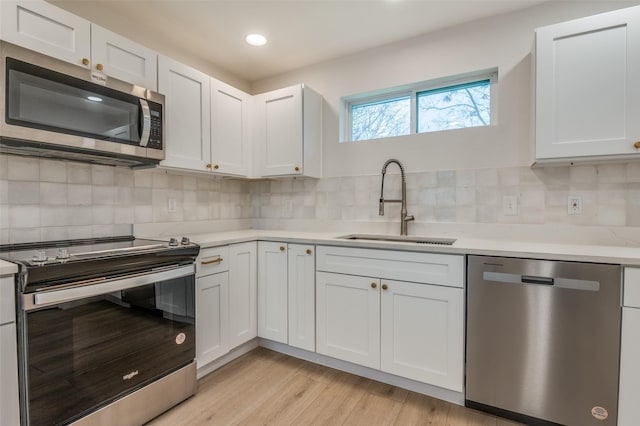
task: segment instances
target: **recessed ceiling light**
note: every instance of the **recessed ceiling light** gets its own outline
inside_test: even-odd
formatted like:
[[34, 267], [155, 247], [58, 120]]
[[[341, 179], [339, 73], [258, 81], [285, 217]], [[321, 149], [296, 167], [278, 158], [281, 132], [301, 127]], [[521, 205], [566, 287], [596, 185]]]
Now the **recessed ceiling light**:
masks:
[[261, 46], [266, 45], [267, 41], [266, 37], [260, 34], [248, 34], [245, 39], [247, 43], [253, 46]]
[[95, 96], [88, 96], [87, 99], [91, 101], [98, 102], [102, 102], [102, 98]]

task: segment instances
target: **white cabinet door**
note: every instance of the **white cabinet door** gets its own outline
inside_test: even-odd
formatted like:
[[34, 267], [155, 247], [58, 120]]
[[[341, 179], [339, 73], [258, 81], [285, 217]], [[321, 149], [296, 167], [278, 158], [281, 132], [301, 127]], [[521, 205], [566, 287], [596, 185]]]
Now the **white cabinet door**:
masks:
[[275, 341], [287, 344], [287, 323], [287, 246], [282, 243], [258, 241], [258, 336]]
[[228, 307], [229, 299], [228, 292], [229, 278], [228, 271], [202, 277], [196, 279], [196, 359], [199, 368], [229, 352], [228, 335]]
[[211, 146], [210, 141], [210, 77], [199, 71], [164, 56], [158, 56], [158, 91], [165, 95], [166, 151], [166, 159], [160, 163], [164, 166], [201, 171], [210, 171]]
[[92, 23], [91, 28], [91, 65], [94, 70], [100, 70], [110, 77], [131, 83], [157, 92], [157, 77], [158, 73], [156, 52]]
[[633, 143], [640, 140], [640, 57], [640, 6], [612, 12], [536, 29], [536, 158], [540, 160], [561, 158], [570, 159], [584, 157], [638, 154], [639, 150]]
[[379, 279], [322, 272], [318, 272], [316, 276], [317, 326], [316, 334], [317, 352], [329, 356], [373, 368], [380, 369], [380, 300]]
[[250, 160], [250, 141], [249, 128], [251, 96], [218, 80], [211, 78], [211, 160], [213, 172], [231, 175], [248, 176]]
[[298, 85], [254, 96], [255, 108], [255, 144], [258, 175], [263, 176], [294, 175], [303, 174], [303, 122], [302, 85]]
[[252, 242], [229, 245], [229, 347], [232, 349], [256, 337], [257, 333], [257, 242]]
[[289, 345], [311, 351], [315, 351], [315, 245], [306, 245], [288, 244], [288, 339]]
[[464, 348], [464, 289], [387, 280], [383, 279], [381, 287], [381, 369], [390, 373], [460, 392], [463, 391]]
[[17, 374], [18, 367], [17, 362], [16, 331], [16, 327], [14, 323], [9, 324], [0, 325], [0, 425], [19, 425], [18, 379]]
[[14, 2], [2, 0], [0, 4], [0, 38], [9, 42], [73, 64], [88, 68], [90, 57], [90, 22], [44, 1], [39, 0]]
[[633, 426], [637, 425], [640, 418], [640, 319], [640, 309], [636, 308], [624, 307], [622, 315], [622, 330], [619, 401], [618, 426]]

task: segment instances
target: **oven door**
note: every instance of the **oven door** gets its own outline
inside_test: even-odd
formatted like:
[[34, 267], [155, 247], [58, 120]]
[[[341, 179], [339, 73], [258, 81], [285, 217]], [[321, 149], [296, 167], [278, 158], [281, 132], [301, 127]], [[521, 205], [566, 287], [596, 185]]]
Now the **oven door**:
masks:
[[75, 420], [191, 362], [195, 356], [194, 265], [189, 265], [111, 280], [95, 280], [89, 283], [69, 284], [56, 289], [23, 296], [23, 321], [21, 335], [26, 345], [22, 375], [23, 409], [28, 415], [27, 423], [31, 425], [60, 425]]

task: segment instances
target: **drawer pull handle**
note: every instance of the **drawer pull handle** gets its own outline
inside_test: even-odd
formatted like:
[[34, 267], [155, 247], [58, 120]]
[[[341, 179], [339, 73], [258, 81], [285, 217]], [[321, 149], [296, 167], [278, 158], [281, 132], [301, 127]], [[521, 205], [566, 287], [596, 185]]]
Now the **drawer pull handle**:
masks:
[[377, 285], [374, 281], [374, 283], [371, 283], [371, 288], [375, 289], [376, 287], [377, 289]]
[[306, 252], [307, 255], [311, 255], [312, 254], [312, 250], [311, 249], [307, 249]]
[[99, 63], [96, 65], [96, 69], [100, 71], [102, 71], [104, 67], [103, 66], [103, 65]]
[[285, 249], [285, 247], [284, 246], [280, 246], [279, 249], [280, 251], [284, 251]]
[[81, 61], [84, 66], [88, 66], [90, 62], [89, 59], [85, 58], [83, 58], [82, 61]]
[[223, 261], [223, 258], [219, 257], [219, 258], [211, 260], [206, 260], [201, 261], [202, 266], [203, 265], [207, 265], [210, 264], [219, 263]]
[[636, 141], [634, 144], [634, 146], [636, 149], [640, 149], [640, 141]]
[[387, 290], [388, 288], [387, 284], [383, 284], [382, 287], [383, 290]]

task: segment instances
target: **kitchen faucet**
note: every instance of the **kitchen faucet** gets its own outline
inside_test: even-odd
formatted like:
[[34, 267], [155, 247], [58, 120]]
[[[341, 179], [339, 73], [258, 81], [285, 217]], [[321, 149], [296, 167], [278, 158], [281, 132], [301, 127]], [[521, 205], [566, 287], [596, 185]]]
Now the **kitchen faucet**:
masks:
[[[406, 199], [406, 182], [404, 168], [398, 159], [389, 159], [384, 164], [382, 170], [382, 175], [381, 192], [379, 206], [379, 215], [384, 216], [384, 203], [401, 203], [401, 226], [400, 235], [407, 235], [407, 222], [415, 219], [413, 215], [409, 216], [407, 214]], [[384, 200], [384, 180], [387, 168], [390, 163], [396, 163], [400, 168], [402, 184], [402, 194], [400, 200]]]

